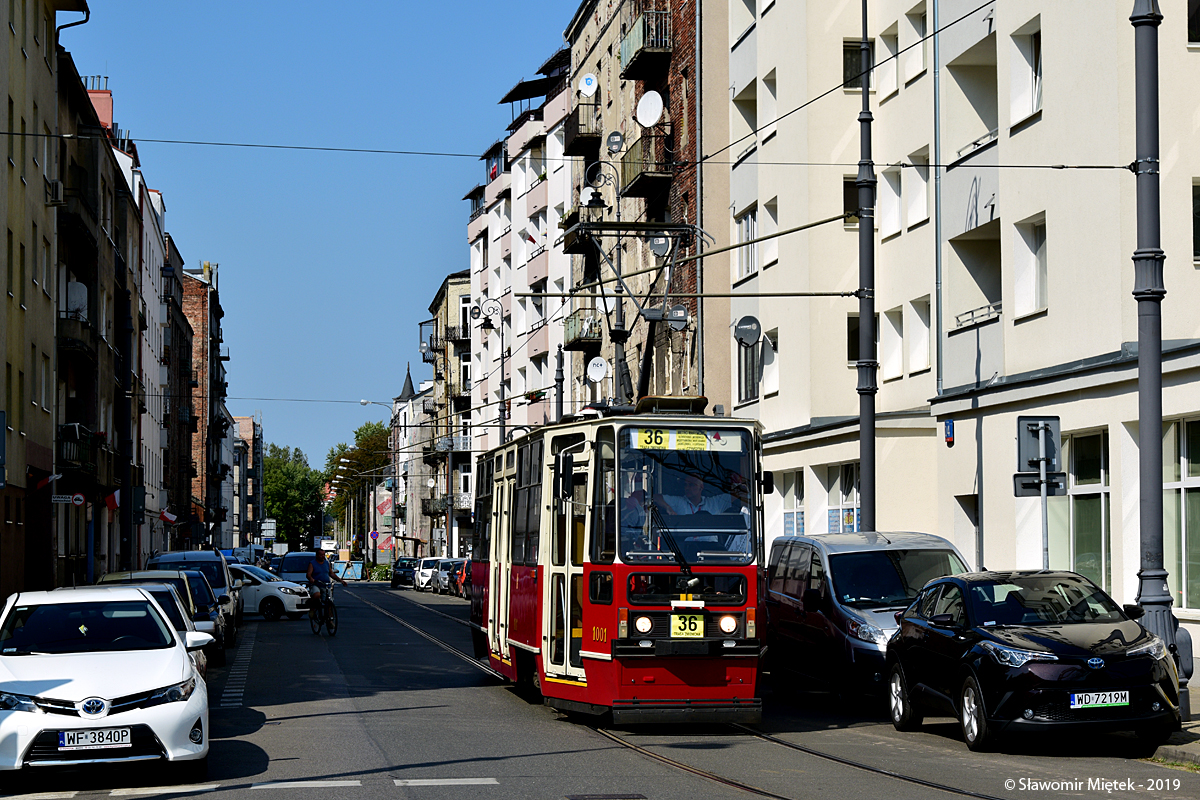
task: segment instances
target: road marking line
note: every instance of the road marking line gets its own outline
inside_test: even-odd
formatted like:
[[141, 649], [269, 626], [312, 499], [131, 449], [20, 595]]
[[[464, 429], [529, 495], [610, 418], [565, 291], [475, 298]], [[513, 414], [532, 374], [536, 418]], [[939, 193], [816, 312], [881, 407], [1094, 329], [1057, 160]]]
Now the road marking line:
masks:
[[296, 780], [294, 781], [282, 781], [254, 784], [250, 785], [252, 789], [307, 788], [348, 787], [361, 787], [361, 780]]
[[63, 792], [54, 792], [32, 793], [12, 796], [9, 800], [69, 800], [77, 795], [79, 791], [67, 791]]
[[115, 789], [110, 792], [110, 796], [142, 796], [162, 794], [181, 794], [214, 791], [220, 787], [220, 783], [205, 784], [149, 787], [138, 787]]
[[477, 785], [498, 785], [497, 779], [493, 778], [447, 778], [445, 779], [394, 779], [395, 786], [454, 786]]

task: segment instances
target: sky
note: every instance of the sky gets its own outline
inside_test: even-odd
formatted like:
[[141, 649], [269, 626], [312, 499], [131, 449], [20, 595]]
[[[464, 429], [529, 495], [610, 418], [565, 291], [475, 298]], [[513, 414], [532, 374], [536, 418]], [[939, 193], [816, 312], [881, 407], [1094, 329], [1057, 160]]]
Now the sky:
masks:
[[[136, 140], [146, 180], [165, 197], [167, 227], [190, 269], [204, 261], [217, 262], [225, 347], [230, 348], [228, 409], [237, 417], [261, 413], [266, 442], [302, 449], [313, 466], [322, 467], [330, 446], [353, 441], [353, 430], [367, 421], [389, 419], [389, 409], [359, 402], [360, 398], [386, 404], [400, 391], [409, 361], [415, 383], [432, 375], [418, 354], [418, 326], [444, 276], [469, 266], [466, 194], [485, 174], [476, 156], [504, 134], [513, 112], [497, 102], [521, 77], [534, 77], [537, 68], [563, 44], [562, 33], [577, 7], [573, 0], [492, 0], [294, 2], [208, 0], [203, 3], [91, 0], [91, 21], [63, 31], [59, 43], [71, 52], [80, 74], [108, 76], [116, 123]], [[436, 157], [313, 152], [149, 143], [144, 138], [463, 153], [473, 157]], [[59, 26], [79, 16], [61, 12]]]

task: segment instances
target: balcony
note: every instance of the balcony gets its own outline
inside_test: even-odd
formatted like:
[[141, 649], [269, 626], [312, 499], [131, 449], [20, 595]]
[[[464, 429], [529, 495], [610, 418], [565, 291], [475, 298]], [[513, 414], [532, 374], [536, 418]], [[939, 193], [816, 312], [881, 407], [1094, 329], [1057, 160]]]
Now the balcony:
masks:
[[471, 450], [471, 436], [444, 436], [438, 438], [436, 442], [436, 449], [443, 452], [466, 452]]
[[539, 246], [530, 254], [526, 266], [526, 278], [528, 285], [532, 287], [542, 281], [546, 280], [548, 276], [548, 270], [549, 254], [546, 246]]
[[634, 21], [620, 44], [621, 78], [625, 80], [651, 80], [662, 74], [668, 66], [672, 51], [669, 11], [645, 11]]
[[528, 334], [526, 350], [529, 359], [534, 359], [547, 353], [549, 349], [549, 326], [544, 324]]
[[580, 102], [564, 120], [564, 154], [568, 156], [597, 156], [603, 136], [598, 104]]
[[466, 342], [470, 340], [471, 336], [471, 330], [470, 325], [457, 325], [455, 326], [447, 326], [445, 338], [451, 342]]
[[673, 178], [674, 165], [667, 157], [665, 137], [659, 136], [643, 136], [630, 145], [621, 161], [622, 194], [627, 197], [654, 197], [666, 191]]
[[440, 405], [435, 399], [429, 398], [422, 399], [421, 409], [423, 414], [430, 415], [436, 415]]
[[572, 312], [564, 321], [564, 350], [573, 351], [582, 351], [597, 348], [602, 343], [604, 321], [603, 316], [597, 308], [581, 308]]
[[57, 442], [57, 455], [56, 459], [58, 468], [65, 470], [74, 470], [91, 475], [95, 475], [96, 469], [94, 450], [91, 432], [79, 424], [67, 424], [59, 427]]
[[534, 183], [525, 195], [526, 205], [526, 216], [531, 218], [535, 216], [547, 207], [548, 201], [548, 182], [543, 178]]
[[93, 329], [85, 315], [78, 312], [60, 310], [57, 334], [57, 345], [60, 352], [64, 355], [77, 354], [94, 362], [97, 354], [97, 348], [95, 334]]

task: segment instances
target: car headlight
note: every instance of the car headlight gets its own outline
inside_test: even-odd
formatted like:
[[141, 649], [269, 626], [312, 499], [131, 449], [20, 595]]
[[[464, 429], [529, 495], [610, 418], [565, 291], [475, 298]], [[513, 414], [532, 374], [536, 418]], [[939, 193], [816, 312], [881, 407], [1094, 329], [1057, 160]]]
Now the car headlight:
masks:
[[1148, 655], [1155, 659], [1161, 659], [1166, 657], [1167, 653], [1167, 648], [1164, 641], [1157, 636], [1152, 634], [1150, 640], [1143, 644], [1128, 650], [1126, 654], [1129, 657]]
[[653, 626], [653, 622], [651, 618], [642, 615], [635, 620], [635, 628], [639, 633], [646, 634], [650, 632]]
[[0, 711], [21, 711], [35, 713], [44, 713], [41, 708], [36, 705], [34, 698], [22, 695], [7, 693], [0, 693]]
[[1002, 665], [1017, 668], [1031, 661], [1057, 661], [1058, 657], [1050, 653], [1044, 652], [1019, 649], [988, 641], [983, 641], [979, 645], [989, 653]]
[[733, 616], [727, 615], [720, 618], [719, 623], [719, 627], [722, 632], [726, 634], [732, 634], [737, 630], [738, 624], [737, 618]]
[[181, 683], [160, 689], [153, 693], [143, 706], [150, 706], [167, 703], [186, 701], [193, 693], [196, 687], [196, 682], [194, 678]]
[[866, 642], [882, 645], [886, 643], [887, 637], [882, 629], [872, 624], [854, 617], [847, 617], [846, 628], [848, 634], [853, 637]]
[[299, 588], [285, 587], [280, 587], [280, 591], [285, 594], [300, 596], [307, 596], [307, 592], [304, 590]]

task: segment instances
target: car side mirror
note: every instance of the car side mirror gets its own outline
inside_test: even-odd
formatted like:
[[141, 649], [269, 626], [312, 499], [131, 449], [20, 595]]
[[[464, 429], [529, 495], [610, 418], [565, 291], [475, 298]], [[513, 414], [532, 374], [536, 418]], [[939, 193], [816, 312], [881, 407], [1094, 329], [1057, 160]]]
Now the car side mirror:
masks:
[[906, 611], [903, 610], [895, 612], [894, 617], [895, 620], [898, 625], [902, 624], [903, 618]]
[[231, 598], [226, 594], [221, 594], [217, 599], [218, 604], [223, 606], [231, 603]]
[[775, 490], [774, 476], [772, 471], [764, 471], [762, 474], [762, 493], [765, 495], [773, 494]]
[[240, 589], [244, 587], [247, 582], [241, 579], [233, 580], [233, 589]]
[[1122, 608], [1125, 614], [1132, 620], [1138, 619], [1144, 616], [1145, 610], [1141, 606], [1134, 604], [1125, 604]]
[[958, 627], [955, 622], [953, 614], [936, 614], [931, 617], [930, 621], [934, 626], [943, 627]]
[[187, 631], [185, 634], [185, 647], [188, 652], [191, 652], [199, 650], [215, 641], [214, 637], [207, 633], [196, 631]]
[[811, 588], [805, 590], [802, 595], [802, 602], [803, 610], [807, 613], [818, 613], [820, 610], [822, 600], [820, 590]]

